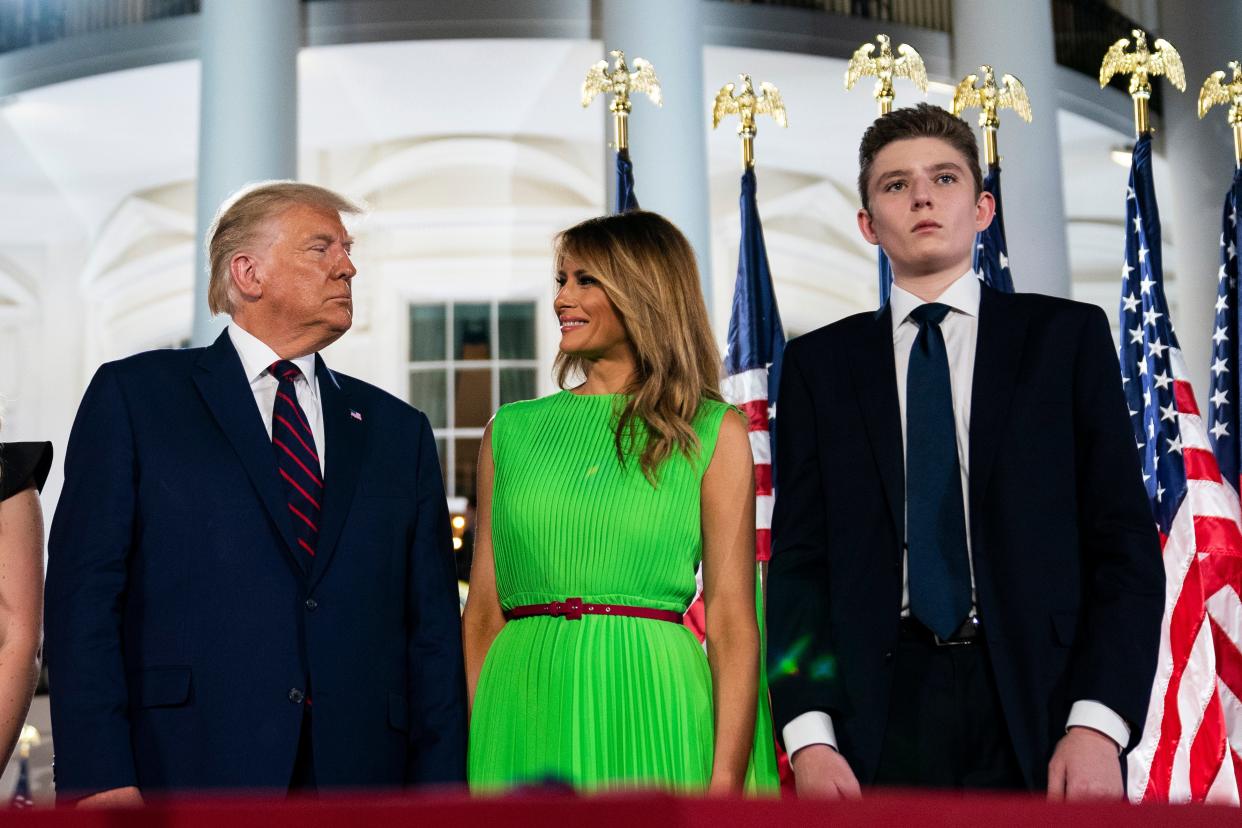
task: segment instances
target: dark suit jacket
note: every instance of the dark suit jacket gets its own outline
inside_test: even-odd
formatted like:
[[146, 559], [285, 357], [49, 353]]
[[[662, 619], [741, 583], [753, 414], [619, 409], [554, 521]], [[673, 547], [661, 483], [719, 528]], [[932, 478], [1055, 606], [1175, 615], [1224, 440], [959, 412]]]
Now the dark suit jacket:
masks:
[[316, 358], [326, 444], [326, 482], [317, 555], [309, 564], [296, 545], [272, 449], [237, 353], [226, 332], [210, 348], [146, 353], [101, 366], [85, 394], [68, 445], [64, 487], [51, 531], [46, 589], [46, 637], [58, 791], [79, 795], [134, 784], [146, 791], [207, 788], [288, 789], [304, 713], [296, 691], [310, 693], [316, 781], [319, 786], [386, 786], [463, 780], [465, 744], [464, 678], [458, 609], [446, 504], [432, 431], [424, 415], [376, 388], [330, 370]]
[[[1141, 479], [1135, 442], [1119, 382], [1119, 367], [1105, 315], [1093, 306], [1032, 294], [1003, 294], [983, 286], [979, 315], [969, 443], [970, 530], [978, 607], [1009, 733], [1027, 782], [1035, 789], [1046, 785], [1046, 765], [1075, 700], [1094, 700], [1105, 704], [1131, 724], [1133, 746], [1140, 736], [1155, 666], [1164, 598], [1161, 551]], [[904, 472], [890, 311], [856, 315], [794, 340], [786, 349], [778, 406], [778, 483], [768, 590], [771, 695], [778, 729], [805, 711], [820, 710], [831, 714], [841, 751], [864, 784], [874, 777], [885, 732], [901, 601], [901, 559], [904, 530]]]

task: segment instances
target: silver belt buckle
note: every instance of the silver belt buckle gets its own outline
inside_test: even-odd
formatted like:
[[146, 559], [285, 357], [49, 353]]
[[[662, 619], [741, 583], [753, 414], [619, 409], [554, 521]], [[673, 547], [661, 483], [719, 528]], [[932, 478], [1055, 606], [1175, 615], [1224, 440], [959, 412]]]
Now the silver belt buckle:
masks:
[[933, 631], [933, 639], [936, 647], [948, 647], [965, 645], [972, 643], [976, 640], [979, 623], [977, 616], [971, 615], [958, 631], [959, 633], [968, 623], [975, 630], [975, 634], [959, 640], [946, 640], [942, 639]]

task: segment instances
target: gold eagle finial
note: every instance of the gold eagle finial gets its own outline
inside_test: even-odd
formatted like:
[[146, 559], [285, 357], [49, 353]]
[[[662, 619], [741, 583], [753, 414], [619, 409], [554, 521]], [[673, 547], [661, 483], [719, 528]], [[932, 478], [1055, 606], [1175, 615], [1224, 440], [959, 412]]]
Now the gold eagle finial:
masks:
[[1226, 82], [1226, 73], [1222, 71], [1215, 71], [1206, 79], [1201, 88], [1198, 100], [1198, 115], [1201, 120], [1214, 105], [1229, 105], [1228, 120], [1234, 134], [1235, 163], [1242, 168], [1242, 62], [1230, 61], [1227, 65], [1232, 71], [1232, 78]]
[[1198, 102], [1198, 115], [1202, 120], [1213, 105], [1229, 104], [1228, 120], [1230, 124], [1242, 123], [1242, 64], [1238, 61], [1230, 61], [1227, 65], [1232, 71], [1232, 80], [1225, 81], [1226, 75], [1225, 71], [1215, 71], [1205, 80], [1200, 91]]
[[756, 116], [768, 114], [783, 128], [788, 126], [787, 115], [780, 92], [773, 84], [766, 82], [760, 83], [760, 93], [756, 95], [750, 75], [741, 73], [742, 89], [735, 97], [733, 93], [736, 87], [735, 83], [727, 83], [720, 89], [715, 98], [712, 111], [712, 128], [716, 129], [724, 118], [731, 115], [737, 115], [740, 121], [737, 131], [743, 140], [743, 160], [747, 168], [754, 165], [753, 140], [757, 133]]
[[1126, 38], [1119, 39], [1108, 49], [1102, 62], [1099, 77], [1100, 86], [1104, 87], [1116, 75], [1130, 75], [1129, 93], [1135, 102], [1136, 131], [1140, 135], [1149, 131], [1147, 116], [1147, 102], [1151, 94], [1150, 77], [1165, 76], [1178, 91], [1184, 91], [1186, 86], [1185, 69], [1179, 54], [1169, 42], [1161, 38], [1155, 39], [1153, 52], [1148, 49], [1146, 35], [1142, 30], [1134, 29], [1131, 34], [1134, 38], [1134, 50], [1130, 52], [1125, 51], [1131, 41]]
[[983, 84], [977, 88], [978, 74], [969, 74], [956, 86], [951, 105], [952, 113], [960, 117], [966, 108], [980, 108], [979, 124], [984, 133], [987, 162], [991, 167], [999, 163], [999, 156], [996, 149], [996, 132], [999, 127], [999, 110], [1004, 108], [1011, 109], [1026, 122], [1032, 122], [1032, 113], [1029, 97], [1023, 83], [1016, 77], [1007, 73], [1002, 76], [1002, 86], [997, 85], [993, 68], [989, 65], [982, 65], [979, 70], [983, 73]]
[[894, 57], [890, 44], [890, 38], [883, 33], [876, 36], [879, 46], [879, 53], [872, 57], [876, 50], [875, 44], [865, 43], [856, 50], [848, 62], [845, 74], [845, 88], [850, 91], [860, 78], [870, 76], [877, 78], [873, 95], [879, 103], [880, 113], [885, 114], [891, 111], [894, 94], [892, 82], [894, 78], [906, 78], [912, 81], [922, 92], [926, 94], [928, 81], [926, 67], [919, 53], [907, 44], [900, 44], [897, 49], [898, 57]]
[[662, 106], [662, 93], [660, 83], [652, 64], [642, 58], [634, 58], [634, 72], [629, 71], [623, 50], [612, 50], [609, 55], [614, 59], [614, 67], [610, 70], [607, 60], [600, 60], [589, 68], [582, 85], [581, 105], [586, 108], [598, 94], [610, 94], [609, 110], [614, 114], [614, 128], [617, 150], [628, 149], [627, 117], [633, 107], [630, 98], [631, 93], [646, 94], [656, 106]]

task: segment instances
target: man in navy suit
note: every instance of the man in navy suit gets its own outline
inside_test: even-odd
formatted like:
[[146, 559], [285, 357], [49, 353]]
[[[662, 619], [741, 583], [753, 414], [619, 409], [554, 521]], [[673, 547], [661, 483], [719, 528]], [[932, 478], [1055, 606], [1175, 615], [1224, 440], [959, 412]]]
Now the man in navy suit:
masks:
[[1160, 546], [1146, 498], [1106, 316], [1095, 307], [1051, 297], [999, 293], [982, 284], [971, 267], [975, 235], [993, 219], [994, 202], [982, 189], [976, 142], [968, 125], [937, 107], [923, 105], [881, 116], [865, 134], [860, 149], [860, 231], [870, 243], [883, 245], [895, 274], [891, 300], [878, 312], [852, 316], [792, 341], [785, 354], [778, 408], [778, 480], [769, 581], [770, 684], [775, 716], [802, 795], [857, 796], [861, 784], [1043, 790], [1052, 798], [1122, 797], [1121, 753], [1140, 737], [1155, 666], [1164, 596]]
[[224, 207], [210, 231], [211, 311], [231, 314], [231, 326], [208, 348], [145, 353], [101, 366], [86, 392], [69, 441], [63, 490], [52, 528], [46, 589], [46, 638], [58, 792], [91, 804], [138, 804], [146, 793], [211, 789], [281, 792], [462, 781], [465, 762], [465, 696], [458, 609], [447, 510], [432, 430], [423, 414], [373, 386], [329, 370], [318, 352], [344, 334], [353, 322], [351, 240], [340, 217], [359, 209], [330, 190], [291, 182], [271, 182], [245, 191]]

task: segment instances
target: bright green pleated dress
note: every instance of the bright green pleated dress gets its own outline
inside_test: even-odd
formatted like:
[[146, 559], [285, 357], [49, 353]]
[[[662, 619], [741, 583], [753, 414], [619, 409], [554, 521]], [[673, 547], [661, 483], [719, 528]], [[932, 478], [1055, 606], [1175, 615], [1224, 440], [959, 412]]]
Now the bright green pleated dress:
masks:
[[[690, 793], [703, 790], [710, 780], [713, 751], [713, 713], [710, 670], [701, 644], [685, 626], [660, 620], [585, 615], [579, 620], [541, 616], [507, 622], [493, 643], [483, 665], [471, 718], [468, 773], [474, 791], [489, 791], [556, 780], [586, 790], [660, 788]], [[546, 398], [502, 406], [491, 425], [494, 477], [492, 535], [499, 598], [503, 609], [579, 597], [592, 602], [684, 611], [696, 593], [695, 571], [701, 557], [700, 481], [713, 452], [726, 404], [706, 401], [693, 424], [703, 447], [694, 461], [676, 453], [660, 469], [657, 489], [641, 473], [636, 456], [622, 466], [616, 456], [613, 439], [615, 395], [581, 396], [565, 391]], [[761, 687], [761, 709], [747, 785], [751, 791], [775, 791], [777, 778], [765, 687]]]

